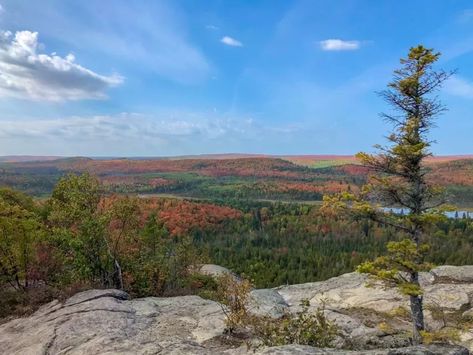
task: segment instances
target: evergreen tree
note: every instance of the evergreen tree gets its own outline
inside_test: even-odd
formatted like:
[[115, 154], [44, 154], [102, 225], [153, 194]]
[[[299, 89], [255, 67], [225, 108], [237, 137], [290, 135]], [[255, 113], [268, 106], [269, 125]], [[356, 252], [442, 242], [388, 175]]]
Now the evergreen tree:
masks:
[[[426, 178], [427, 170], [423, 164], [426, 158], [431, 156], [428, 134], [433, 126], [435, 117], [442, 113], [446, 108], [436, 98], [431, 96], [451, 74], [444, 71], [434, 71], [433, 66], [441, 54], [420, 45], [411, 49], [407, 57], [400, 60], [402, 67], [394, 72], [394, 78], [387, 89], [379, 94], [395, 109], [393, 114], [382, 114], [383, 118], [393, 124], [393, 130], [388, 139], [390, 144], [386, 147], [374, 146], [380, 151], [375, 155], [359, 153], [358, 157], [364, 166], [368, 167], [373, 174], [368, 184], [364, 187], [359, 197], [348, 193], [326, 199], [325, 205], [334, 205], [345, 208], [349, 207], [350, 212], [358, 216], [368, 217], [385, 225], [393, 227], [403, 234], [406, 238], [399, 241], [392, 241], [387, 244], [387, 255], [383, 256], [359, 266], [358, 271], [370, 274], [386, 283], [397, 286], [402, 293], [409, 296], [413, 325], [413, 342], [417, 344], [422, 342], [422, 334], [424, 330], [423, 293], [419, 283], [419, 272], [431, 268], [424, 260], [429, 247], [425, 242], [426, 235], [432, 223], [444, 217], [442, 207], [444, 203], [442, 190], [430, 184]], [[384, 213], [382, 206], [402, 208], [407, 211], [405, 215]]]

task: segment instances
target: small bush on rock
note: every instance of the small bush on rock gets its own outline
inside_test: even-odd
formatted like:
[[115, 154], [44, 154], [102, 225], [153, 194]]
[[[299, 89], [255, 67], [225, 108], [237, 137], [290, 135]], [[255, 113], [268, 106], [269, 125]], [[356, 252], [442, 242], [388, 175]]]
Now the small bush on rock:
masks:
[[421, 334], [423, 338], [425, 344], [437, 343], [448, 344], [453, 344], [460, 341], [460, 337], [458, 329], [452, 328], [442, 328], [441, 330], [432, 332], [424, 331]]
[[325, 316], [324, 307], [320, 307], [313, 311], [310, 310], [310, 302], [304, 299], [301, 303], [301, 310], [294, 315], [287, 315], [281, 319], [261, 318], [255, 318], [253, 322], [255, 334], [262, 343], [267, 346], [278, 346], [290, 344], [294, 344], [307, 345], [317, 347], [330, 347], [338, 333], [338, 327]]
[[236, 333], [237, 330], [249, 333], [260, 341], [261, 345], [270, 346], [279, 346], [291, 344], [309, 345], [316, 347], [330, 347], [338, 333], [338, 327], [325, 316], [324, 307], [320, 307], [313, 311], [310, 308], [310, 302], [306, 300], [301, 301], [301, 310], [294, 315], [289, 313], [279, 319], [252, 315], [247, 305], [250, 298], [251, 284], [248, 280], [240, 280], [229, 274], [219, 277], [218, 282], [217, 298], [222, 304], [223, 313], [225, 313], [226, 333]]
[[222, 305], [222, 309], [225, 315], [226, 333], [233, 333], [238, 328], [245, 328], [250, 322], [250, 316], [247, 307], [252, 287], [251, 281], [245, 280], [239, 280], [234, 275], [228, 274], [224, 274], [217, 279], [218, 285], [216, 294], [216, 298]]

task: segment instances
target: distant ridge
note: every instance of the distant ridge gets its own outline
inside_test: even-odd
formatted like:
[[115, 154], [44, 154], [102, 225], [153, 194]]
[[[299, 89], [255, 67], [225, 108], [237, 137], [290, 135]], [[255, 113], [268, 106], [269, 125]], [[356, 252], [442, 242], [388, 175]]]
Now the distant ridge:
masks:
[[[318, 154], [293, 154], [283, 155], [239, 153], [218, 153], [216, 154], [202, 154], [175, 156], [133, 156], [129, 157], [123, 156], [92, 156], [88, 157], [82, 156], [45, 156], [23, 155], [14, 155], [0, 156], [0, 162], [6, 163], [35, 162], [60, 160], [71, 159], [114, 160], [167, 160], [204, 159], [218, 160], [233, 159], [258, 158], [267, 158], [284, 159], [296, 163], [305, 165], [311, 162], [326, 161], [337, 161], [343, 164], [356, 163], [357, 160], [354, 155]], [[464, 155], [440, 155], [428, 158], [426, 160], [437, 162], [446, 162], [456, 160], [473, 159], [473, 154], [466, 154]]]
[[25, 162], [46, 161], [51, 161], [65, 158], [66, 157], [56, 156], [41, 156], [19, 155], [9, 155], [7, 156], [0, 156], [0, 162]]

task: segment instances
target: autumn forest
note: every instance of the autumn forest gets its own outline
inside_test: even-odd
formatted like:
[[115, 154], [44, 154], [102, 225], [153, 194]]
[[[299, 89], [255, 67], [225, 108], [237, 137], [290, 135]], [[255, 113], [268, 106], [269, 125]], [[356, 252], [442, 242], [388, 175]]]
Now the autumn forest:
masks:
[[[357, 192], [367, 179], [367, 170], [352, 157], [202, 157], [204, 158], [139, 160], [121, 159], [100, 160], [85, 158], [27, 161], [10, 161], [2, 163], [0, 200], [2, 205], [1, 226], [10, 237], [2, 239], [0, 260], [3, 281], [11, 286], [3, 291], [0, 311], [3, 316], [13, 313], [21, 314], [54, 297], [65, 296], [82, 288], [95, 287], [122, 287], [135, 296], [152, 295], [205, 294], [215, 287], [213, 281], [190, 271], [198, 263], [213, 263], [225, 266], [250, 279], [257, 288], [321, 280], [354, 270], [359, 263], [385, 253], [386, 241], [401, 237], [393, 228], [370, 220], [346, 218], [342, 215], [322, 213], [320, 208], [323, 195], [342, 192]], [[473, 225], [468, 213], [437, 222], [429, 241], [434, 245], [427, 259], [436, 264], [473, 264]], [[458, 157], [429, 159], [426, 166], [432, 181], [445, 187], [452, 202], [467, 213], [473, 205], [473, 159]], [[117, 280], [117, 266], [121, 276]]]

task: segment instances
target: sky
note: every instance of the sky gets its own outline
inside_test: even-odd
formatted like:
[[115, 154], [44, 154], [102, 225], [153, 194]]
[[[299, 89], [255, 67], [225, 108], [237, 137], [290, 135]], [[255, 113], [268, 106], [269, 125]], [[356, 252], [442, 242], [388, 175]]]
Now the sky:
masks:
[[439, 93], [439, 97], [450, 110], [439, 118], [431, 137], [438, 142], [431, 148], [436, 155], [473, 154], [473, 3], [469, 0], [444, 1], [420, 0], [377, 1], [367, 0], [319, 0], [315, 1], [267, 0], [185, 0], [180, 1], [116, 0], [87, 1], [77, 0], [0, 0], [0, 155], [123, 156], [162, 156], [219, 153], [301, 154], [351, 154], [361, 151], [371, 151], [374, 144], [384, 142], [390, 128], [378, 114], [390, 109], [376, 93], [384, 89], [409, 47], [421, 44], [442, 52], [437, 68], [456, 71]]

